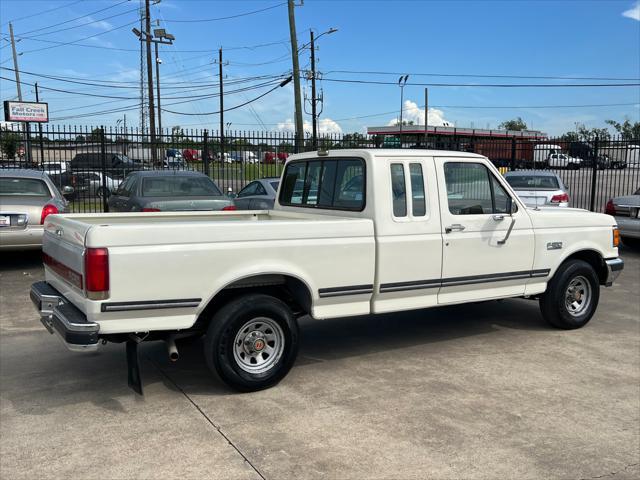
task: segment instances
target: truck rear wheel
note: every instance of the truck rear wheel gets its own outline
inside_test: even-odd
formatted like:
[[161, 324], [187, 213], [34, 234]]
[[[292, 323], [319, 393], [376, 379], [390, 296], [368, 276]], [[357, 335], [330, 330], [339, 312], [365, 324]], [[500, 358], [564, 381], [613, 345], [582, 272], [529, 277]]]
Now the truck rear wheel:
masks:
[[561, 265], [552, 279], [548, 284], [546, 292], [540, 298], [540, 307], [543, 317], [553, 326], [563, 329], [573, 329], [580, 328], [587, 324], [595, 312], [599, 301], [600, 287], [598, 277], [593, 267], [587, 262], [580, 260], [569, 260]]
[[218, 311], [213, 317], [207, 331], [204, 343], [205, 356], [209, 369], [229, 386], [239, 391], [246, 392], [261, 390], [273, 386], [285, 377], [293, 365], [298, 352], [298, 327], [296, 319], [288, 306], [277, 298], [261, 294], [249, 294], [232, 300]]

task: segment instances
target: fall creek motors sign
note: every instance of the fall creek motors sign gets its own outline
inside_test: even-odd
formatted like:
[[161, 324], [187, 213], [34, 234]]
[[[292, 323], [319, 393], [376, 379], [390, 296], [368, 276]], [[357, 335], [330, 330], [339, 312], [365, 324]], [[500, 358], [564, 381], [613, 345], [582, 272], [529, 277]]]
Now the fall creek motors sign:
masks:
[[12, 122], [48, 122], [48, 104], [40, 102], [26, 102], [4, 101], [4, 113], [5, 121]]

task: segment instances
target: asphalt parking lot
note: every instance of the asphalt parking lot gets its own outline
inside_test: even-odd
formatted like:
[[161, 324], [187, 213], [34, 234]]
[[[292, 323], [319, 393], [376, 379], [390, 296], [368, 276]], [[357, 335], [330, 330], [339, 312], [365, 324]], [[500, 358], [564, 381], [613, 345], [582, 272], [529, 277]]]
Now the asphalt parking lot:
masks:
[[181, 359], [170, 364], [163, 343], [143, 344], [141, 351], [145, 397], [136, 396], [126, 385], [124, 345], [107, 345], [100, 354], [85, 356], [69, 352], [42, 327], [28, 297], [29, 284], [43, 277], [39, 254], [5, 254], [0, 257], [0, 478], [271, 478], [386, 478], [390, 479], [429, 478], [640, 478], [640, 252], [622, 250], [626, 266], [615, 287], [603, 290], [599, 309], [589, 325], [579, 331], [559, 331], [545, 326], [535, 301], [510, 300], [389, 315], [321, 321], [303, 320], [301, 353], [293, 370], [279, 386], [259, 393], [235, 394], [210, 378], [198, 342], [180, 345]]

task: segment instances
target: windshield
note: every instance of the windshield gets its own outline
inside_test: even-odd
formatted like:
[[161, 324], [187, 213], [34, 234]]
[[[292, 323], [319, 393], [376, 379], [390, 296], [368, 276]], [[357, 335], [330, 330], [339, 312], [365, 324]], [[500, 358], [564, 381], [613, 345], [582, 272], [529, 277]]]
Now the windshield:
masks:
[[45, 182], [37, 179], [21, 178], [8, 178], [0, 178], [0, 195], [14, 195], [35, 196], [50, 197], [51, 194]]
[[560, 189], [559, 183], [556, 177], [548, 176], [521, 175], [505, 176], [507, 181], [514, 189], [543, 190], [556, 190]]
[[208, 177], [182, 176], [174, 176], [170, 177], [143, 178], [142, 186], [142, 196], [151, 197], [178, 197], [201, 196], [218, 196], [222, 195], [214, 183]]

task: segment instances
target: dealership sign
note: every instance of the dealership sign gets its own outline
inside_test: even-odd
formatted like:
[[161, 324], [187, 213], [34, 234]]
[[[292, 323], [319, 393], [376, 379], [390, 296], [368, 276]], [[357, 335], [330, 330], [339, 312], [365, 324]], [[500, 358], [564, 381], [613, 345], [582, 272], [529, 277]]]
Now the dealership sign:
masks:
[[5, 121], [12, 122], [48, 122], [48, 104], [39, 102], [26, 102], [4, 101], [4, 111]]

